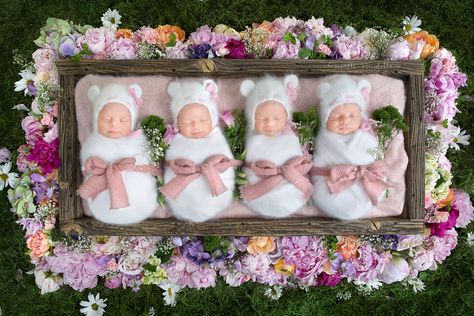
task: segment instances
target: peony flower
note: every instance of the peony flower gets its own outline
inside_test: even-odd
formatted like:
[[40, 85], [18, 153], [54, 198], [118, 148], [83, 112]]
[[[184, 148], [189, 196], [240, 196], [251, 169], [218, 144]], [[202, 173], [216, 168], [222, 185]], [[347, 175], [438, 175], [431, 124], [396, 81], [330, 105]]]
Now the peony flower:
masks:
[[30, 249], [30, 257], [35, 258], [39, 258], [45, 255], [45, 254], [50, 248], [50, 244], [48, 238], [48, 236], [41, 230], [39, 230], [28, 238], [26, 242], [27, 242], [27, 248]]
[[337, 242], [338, 249], [337, 251], [341, 253], [346, 260], [350, 259], [351, 258], [355, 259], [356, 258], [358, 249], [360, 245], [360, 242], [357, 236], [338, 236], [338, 244]]
[[136, 59], [138, 54], [138, 49], [136, 44], [132, 39], [124, 38], [119, 38], [118, 40], [114, 41], [110, 47], [109, 48], [109, 54], [111, 59]]
[[408, 43], [412, 44], [417, 43], [424, 42], [420, 55], [420, 58], [425, 59], [429, 57], [429, 55], [435, 53], [439, 48], [439, 42], [435, 35], [430, 35], [427, 31], [422, 31], [420, 32], [416, 32], [412, 34], [410, 34], [405, 37], [408, 42]]
[[458, 234], [454, 228], [445, 231], [442, 237], [435, 236], [431, 236], [429, 239], [433, 253], [433, 257], [436, 262], [441, 263], [450, 255], [452, 250], [456, 247], [457, 243], [457, 238]]
[[43, 128], [40, 122], [34, 116], [28, 115], [22, 120], [21, 124], [22, 128], [25, 132], [25, 136], [28, 143], [31, 144], [35, 143], [37, 140], [41, 138], [42, 128]]
[[125, 38], [132, 39], [133, 37], [133, 31], [129, 29], [118, 29], [115, 33], [115, 37], [116, 39]]
[[307, 33], [308, 33], [315, 36], [315, 39], [319, 41], [323, 36], [333, 37], [334, 33], [333, 32], [330, 28], [324, 26], [324, 19], [322, 18], [315, 19], [313, 15], [313, 17], [304, 23], [304, 27]]
[[55, 63], [58, 58], [58, 56], [57, 51], [51, 48], [40, 48], [35, 51], [32, 56], [35, 62], [34, 67], [37, 73], [39, 73], [43, 72], [47, 73], [51, 72], [52, 67]]
[[41, 295], [48, 293], [54, 292], [54, 291], [58, 290], [63, 283], [63, 279], [59, 276], [54, 274], [49, 273], [45, 273], [45, 272], [37, 268], [34, 272], [35, 278], [35, 282], [38, 287], [41, 291]]
[[401, 37], [394, 40], [387, 49], [386, 54], [387, 59], [390, 60], [407, 60], [410, 54], [410, 48], [408, 42], [403, 38]]
[[251, 237], [247, 245], [247, 250], [250, 254], [254, 254], [261, 253], [265, 254], [275, 250], [276, 246], [274, 239], [271, 237]]
[[140, 254], [135, 252], [131, 252], [127, 254], [122, 256], [121, 256], [118, 262], [118, 270], [123, 273], [134, 276], [140, 274], [142, 271], [142, 264], [144, 263], [146, 259]]
[[348, 260], [341, 263], [341, 267], [344, 273], [348, 277], [349, 281], [354, 280], [362, 284], [370, 284], [377, 280], [377, 275], [383, 271], [386, 260], [386, 256], [385, 252], [380, 253], [369, 244], [364, 244], [359, 247], [358, 252], [359, 254], [357, 258]]
[[394, 256], [386, 263], [382, 272], [378, 277], [382, 282], [389, 284], [396, 282], [401, 281], [406, 278], [409, 274], [409, 270], [410, 270], [408, 262], [403, 258], [399, 256]]
[[192, 281], [194, 286], [192, 287], [198, 289], [200, 288], [215, 287], [216, 283], [216, 273], [214, 269], [201, 267], [200, 268], [192, 273], [191, 278]]
[[322, 286], [327, 286], [334, 287], [339, 284], [342, 279], [342, 275], [338, 273], [332, 274], [328, 274], [324, 272], [323, 272], [319, 275], [318, 276], [317, 281], [317, 285]]
[[175, 39], [178, 43], [178, 41], [183, 42], [185, 38], [185, 31], [180, 28], [181, 27], [169, 25], [165, 25], [161, 25], [156, 29], [157, 37], [157, 42], [165, 47], [168, 42], [170, 42], [170, 35], [173, 34], [175, 35]]
[[122, 278], [120, 274], [117, 275], [113, 277], [106, 277], [104, 281], [104, 286], [110, 289], [114, 289], [120, 287], [122, 284]]
[[455, 209], [459, 211], [459, 216], [456, 222], [456, 227], [465, 228], [474, 218], [474, 208], [471, 202], [470, 197], [466, 192], [459, 190], [454, 189], [453, 192], [454, 193], [453, 200], [451, 204], [451, 209]]
[[90, 316], [102, 316], [105, 311], [104, 308], [108, 305], [104, 302], [108, 300], [106, 299], [102, 299], [101, 300], [99, 292], [95, 297], [90, 293], [88, 295], [88, 301], [82, 301], [81, 300], [80, 305], [84, 307], [80, 309], [80, 312], [85, 315]]
[[101, 18], [102, 23], [104, 28], [114, 31], [116, 31], [118, 27], [121, 23], [121, 16], [117, 10], [112, 10], [109, 8], [103, 15]]
[[196, 30], [195, 32], [190, 33], [189, 37], [189, 41], [193, 44], [195, 45], [206, 44], [210, 44], [211, 40], [212, 40], [213, 36], [212, 32], [208, 25], [204, 25]]
[[103, 27], [99, 28], [91, 28], [86, 31], [85, 35], [81, 36], [77, 41], [82, 49], [85, 43], [88, 45], [88, 49], [94, 54], [98, 56], [105, 56], [109, 47], [113, 42], [116, 34], [112, 31]]
[[51, 143], [52, 142], [58, 138], [58, 127], [57, 123], [54, 123], [54, 124], [50, 130], [44, 134], [44, 139], [47, 143]]

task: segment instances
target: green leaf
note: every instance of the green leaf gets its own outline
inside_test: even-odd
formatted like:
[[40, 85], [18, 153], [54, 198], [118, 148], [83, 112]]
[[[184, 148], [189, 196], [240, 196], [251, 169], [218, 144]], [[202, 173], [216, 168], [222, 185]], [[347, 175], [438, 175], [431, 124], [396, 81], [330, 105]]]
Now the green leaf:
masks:
[[157, 268], [156, 266], [148, 263], [147, 263], [143, 265], [143, 268], [148, 271], [152, 272], [156, 272], [156, 268]]
[[313, 59], [311, 58], [313, 55], [313, 50], [312, 50], [308, 48], [301, 48], [298, 53], [299, 57], [303, 59]]
[[176, 44], [176, 35], [173, 33], [171, 33], [169, 39], [168, 44], [167, 42], [166, 47], [174, 47]]
[[444, 121], [443, 119], [442, 125], [444, 128], [448, 128], [448, 121], [446, 118]]

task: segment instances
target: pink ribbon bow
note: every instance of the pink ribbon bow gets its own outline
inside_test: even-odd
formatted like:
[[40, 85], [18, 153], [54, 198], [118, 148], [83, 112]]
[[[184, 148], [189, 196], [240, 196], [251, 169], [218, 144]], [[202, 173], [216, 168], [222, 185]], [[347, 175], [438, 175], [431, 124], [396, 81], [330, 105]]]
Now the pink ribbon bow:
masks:
[[311, 170], [312, 164], [311, 159], [306, 156], [299, 156], [290, 159], [281, 168], [269, 160], [260, 160], [256, 162], [252, 162], [248, 167], [258, 176], [263, 179], [262, 180], [252, 185], [248, 185], [241, 188], [241, 195], [244, 200], [250, 201], [262, 196], [269, 192], [281, 183], [285, 179], [294, 185], [303, 192], [307, 199], [313, 190], [313, 186], [306, 175]]
[[325, 168], [313, 167], [310, 173], [313, 176], [327, 176], [326, 182], [329, 188], [330, 194], [336, 194], [341, 192], [352, 186], [355, 182], [360, 180], [373, 205], [377, 205], [380, 194], [387, 188], [387, 184], [384, 179], [386, 171], [386, 164], [382, 161], [378, 161], [369, 165], [359, 166], [348, 164], [337, 165], [329, 168]]
[[78, 191], [79, 195], [85, 199], [91, 198], [94, 199], [99, 193], [108, 189], [110, 197], [110, 209], [117, 209], [130, 206], [126, 189], [121, 174], [122, 171], [130, 171], [148, 173], [154, 176], [162, 175], [161, 174], [160, 168], [149, 165], [135, 165], [136, 159], [134, 158], [126, 158], [118, 160], [112, 164], [109, 164], [100, 158], [95, 156], [87, 158], [85, 165], [85, 172], [92, 175], [81, 185]]
[[193, 181], [201, 175], [207, 180], [213, 196], [218, 196], [227, 190], [219, 174], [231, 167], [236, 167], [241, 165], [242, 161], [229, 158], [222, 154], [218, 154], [210, 157], [203, 163], [200, 165], [196, 165], [193, 161], [186, 159], [178, 159], [166, 162], [168, 165], [176, 175], [172, 180], [160, 188], [160, 191], [167, 197], [176, 200], [182, 191]]

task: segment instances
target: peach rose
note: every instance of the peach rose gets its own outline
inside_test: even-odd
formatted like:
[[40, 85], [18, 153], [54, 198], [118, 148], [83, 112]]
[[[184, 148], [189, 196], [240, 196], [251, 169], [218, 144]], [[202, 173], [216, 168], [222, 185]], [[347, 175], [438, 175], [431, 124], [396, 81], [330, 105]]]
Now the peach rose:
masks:
[[132, 38], [133, 34], [132, 30], [128, 29], [118, 29], [115, 34], [116, 39], [123, 38]]
[[156, 28], [157, 36], [157, 41], [163, 45], [166, 45], [170, 40], [170, 36], [172, 33], [176, 36], [176, 40], [179, 41], [183, 41], [185, 37], [185, 31], [181, 29], [181, 28], [177, 26], [167, 25], [161, 25]]
[[284, 259], [282, 258], [280, 258], [274, 266], [274, 269], [276, 273], [286, 275], [291, 275], [293, 272], [296, 266], [294, 265], [285, 265], [284, 263]]
[[454, 191], [451, 189], [449, 189], [448, 195], [443, 199], [439, 201], [436, 203], [436, 207], [439, 209], [444, 207], [451, 203], [454, 197]]
[[339, 240], [337, 244], [338, 248], [338, 250], [337, 251], [341, 253], [346, 260], [350, 258], [356, 258], [358, 247], [359, 249], [360, 243], [357, 237], [358, 236], [344, 236], [342, 237], [338, 237]]
[[439, 42], [435, 35], [431, 35], [425, 31], [420, 31], [422, 32], [418, 32], [411, 34], [410, 34], [405, 37], [409, 44], [413, 44], [418, 41], [424, 41], [424, 46], [421, 53], [420, 58], [427, 59], [430, 54], [434, 53], [439, 50]]
[[268, 253], [276, 249], [276, 245], [272, 237], [252, 237], [249, 241], [247, 245], [247, 251], [252, 254], [263, 253]]
[[41, 257], [49, 250], [50, 246], [48, 241], [48, 237], [43, 231], [39, 230], [34, 234], [30, 236], [27, 240], [27, 248], [31, 250], [30, 255], [32, 258], [36, 258]]
[[265, 30], [269, 32], [272, 32], [273, 28], [273, 23], [265, 20], [261, 23], [260, 24], [256, 23], [253, 24], [252, 27], [258, 29]]

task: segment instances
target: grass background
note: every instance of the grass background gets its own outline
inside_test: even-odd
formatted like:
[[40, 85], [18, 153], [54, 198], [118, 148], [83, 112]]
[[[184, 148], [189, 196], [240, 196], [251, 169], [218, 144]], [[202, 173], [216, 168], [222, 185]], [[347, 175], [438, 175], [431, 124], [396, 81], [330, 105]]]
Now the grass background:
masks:
[[[12, 151], [24, 142], [24, 136], [19, 123], [25, 114], [10, 109], [19, 102], [29, 105], [32, 101], [13, 91], [20, 69], [13, 64], [13, 50], [28, 58], [36, 48], [32, 41], [39, 36], [39, 31], [49, 16], [71, 20], [78, 24], [101, 25], [100, 18], [108, 8], [116, 8], [122, 16], [122, 27], [134, 29], [146, 25], [172, 24], [180, 26], [188, 33], [205, 24], [212, 26], [223, 23], [240, 30], [254, 22], [273, 19], [280, 16], [293, 16], [306, 20], [312, 16], [325, 18], [325, 25], [336, 23], [343, 26], [349, 24], [361, 31], [366, 27], [397, 27], [405, 15], [417, 15], [423, 22], [422, 27], [439, 38], [441, 45], [453, 51], [460, 67], [469, 76], [469, 86], [463, 89], [457, 105], [462, 112], [455, 117], [468, 134], [474, 135], [474, 56], [471, 50], [474, 42], [473, 1], [375, 1], [369, 6], [366, 1], [333, 0], [307, 1], [208, 1], [189, 0], [185, 1], [93, 1], [89, 0], [65, 1], [0, 0], [0, 147], [6, 146]], [[414, 294], [400, 285], [385, 286], [369, 296], [358, 294], [351, 285], [342, 285], [336, 288], [313, 288], [306, 292], [302, 290], [286, 290], [278, 302], [271, 301], [263, 295], [265, 287], [257, 284], [247, 284], [238, 288], [231, 288], [220, 281], [216, 287], [203, 290], [185, 290], [179, 293], [178, 305], [174, 308], [164, 306], [160, 288], [143, 285], [141, 292], [134, 293], [129, 290], [108, 290], [102, 286], [80, 293], [66, 287], [54, 293], [41, 296], [32, 276], [25, 273], [33, 268], [27, 256], [23, 232], [15, 222], [16, 218], [10, 211], [5, 192], [0, 192], [0, 307], [5, 315], [78, 315], [79, 303], [91, 292], [107, 297], [107, 315], [145, 315], [152, 306], [157, 315], [177, 314], [230, 315], [330, 315], [334, 314], [435, 315], [474, 315], [474, 249], [465, 245], [466, 233], [473, 230], [474, 224], [460, 232], [459, 244], [451, 256], [434, 272], [420, 274], [426, 285], [425, 292]], [[458, 152], [450, 152], [449, 157], [453, 165], [454, 186], [474, 195], [474, 150], [471, 146]], [[352, 292], [352, 298], [346, 301], [337, 299], [336, 294], [344, 290]]]

